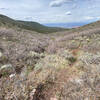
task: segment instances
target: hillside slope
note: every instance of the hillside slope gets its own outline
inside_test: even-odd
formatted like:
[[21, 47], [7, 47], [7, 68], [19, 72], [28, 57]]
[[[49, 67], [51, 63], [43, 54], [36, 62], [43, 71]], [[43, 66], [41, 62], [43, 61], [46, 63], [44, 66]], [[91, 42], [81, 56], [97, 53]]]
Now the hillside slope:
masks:
[[59, 32], [52, 34], [37, 34], [37, 32], [25, 30], [24, 31], [14, 30], [13, 26], [12, 29], [0, 28], [0, 100], [100, 100], [100, 26], [99, 28], [100, 23], [96, 21], [95, 26], [96, 27], [89, 28], [92, 24], [83, 27], [78, 28], [74, 33], [73, 28], [72, 31]]
[[77, 28], [74, 28], [70, 31], [74, 30], [72, 31], [82, 31], [86, 30], [90, 29], [88, 30], [98, 28], [100, 27], [100, 21], [96, 21], [96, 22], [91, 23]]
[[0, 26], [10, 28], [14, 27], [12, 28], [17, 28], [29, 30], [34, 31], [41, 33], [48, 33], [60, 31], [64, 31], [66, 29], [61, 28], [51, 27], [47, 27], [36, 22], [20, 21], [16, 20], [15, 20], [3, 15], [0, 15]]

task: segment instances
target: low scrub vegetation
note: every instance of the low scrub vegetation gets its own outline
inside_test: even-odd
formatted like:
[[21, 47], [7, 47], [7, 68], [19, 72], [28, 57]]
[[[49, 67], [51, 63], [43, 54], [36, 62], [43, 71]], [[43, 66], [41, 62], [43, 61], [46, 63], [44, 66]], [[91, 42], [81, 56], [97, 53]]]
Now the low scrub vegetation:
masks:
[[25, 30], [18, 30], [12, 29], [0, 28], [0, 100], [99, 100], [100, 98], [100, 44], [100, 33], [99, 35], [100, 29], [88, 29], [87, 31], [83, 31], [82, 32], [81, 27], [79, 31], [74, 32], [74, 30], [52, 34], [41, 34], [36, 32]]

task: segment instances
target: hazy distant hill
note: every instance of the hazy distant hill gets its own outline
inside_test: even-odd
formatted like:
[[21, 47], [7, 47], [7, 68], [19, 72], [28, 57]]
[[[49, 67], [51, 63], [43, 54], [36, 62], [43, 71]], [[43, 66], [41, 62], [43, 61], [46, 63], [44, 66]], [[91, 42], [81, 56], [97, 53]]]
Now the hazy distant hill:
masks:
[[100, 21], [95, 21], [97, 22], [92, 22], [88, 24], [81, 26], [80, 27], [71, 29], [71, 31], [77, 31], [75, 32], [79, 31], [83, 31], [91, 29], [96, 30], [94, 29], [100, 28]]
[[42, 24], [45, 25], [49, 27], [56, 27], [69, 28], [74, 28], [81, 27], [87, 25], [91, 26], [91, 23], [98, 24], [98, 21], [87, 21], [83, 22], [78, 22], [64, 23], [46, 23]]
[[9, 28], [13, 28], [11, 27], [18, 28], [25, 29], [34, 31], [42, 33], [47, 33], [61, 31], [66, 29], [53, 27], [48, 27], [40, 24], [36, 22], [20, 21], [16, 20], [15, 20], [3, 15], [0, 15], [0, 26], [6, 27]]
[[76, 22], [72, 23], [49, 23], [43, 24], [50, 27], [56, 27], [69, 28], [74, 28], [82, 26], [90, 23], [91, 22]]

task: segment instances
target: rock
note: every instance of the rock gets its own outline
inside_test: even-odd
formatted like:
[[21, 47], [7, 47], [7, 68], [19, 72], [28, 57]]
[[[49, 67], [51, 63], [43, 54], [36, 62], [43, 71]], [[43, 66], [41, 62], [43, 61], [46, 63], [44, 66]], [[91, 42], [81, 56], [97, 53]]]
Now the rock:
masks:
[[4, 75], [9, 75], [13, 73], [14, 73], [15, 70], [14, 69], [12, 65], [11, 64], [7, 64], [2, 66], [1, 65], [0, 71], [0, 73], [3, 77], [3, 75], [6, 76]]
[[33, 89], [31, 93], [30, 94], [30, 100], [31, 100], [35, 99], [33, 98], [35, 93], [36, 93], [36, 89]]
[[12, 74], [8, 76], [11, 78], [15, 77], [15, 75], [17, 74]]

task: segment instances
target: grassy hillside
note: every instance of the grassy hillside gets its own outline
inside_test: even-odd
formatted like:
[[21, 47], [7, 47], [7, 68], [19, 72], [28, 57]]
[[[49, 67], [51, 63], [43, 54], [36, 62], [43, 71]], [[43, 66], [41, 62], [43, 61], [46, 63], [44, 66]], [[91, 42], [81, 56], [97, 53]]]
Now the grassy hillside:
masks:
[[51, 27], [47, 27], [36, 22], [20, 21], [15, 20], [3, 15], [0, 15], [0, 26], [6, 27], [9, 28], [13, 28], [11, 27], [16, 28], [17, 28], [29, 30], [34, 31], [41, 33], [48, 33], [60, 31], [66, 30], [62, 28]]

